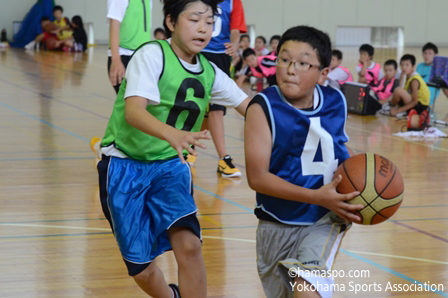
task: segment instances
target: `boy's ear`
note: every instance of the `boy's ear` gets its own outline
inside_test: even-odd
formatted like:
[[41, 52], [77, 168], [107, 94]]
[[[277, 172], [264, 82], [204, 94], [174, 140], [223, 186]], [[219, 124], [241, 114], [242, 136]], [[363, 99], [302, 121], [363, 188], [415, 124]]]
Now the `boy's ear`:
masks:
[[327, 78], [327, 76], [329, 72], [329, 68], [327, 67], [323, 69], [322, 69], [319, 77], [318, 82], [319, 85], [323, 85]]
[[175, 26], [174, 23], [171, 18], [171, 15], [167, 15], [165, 21], [166, 24], [168, 28], [171, 32], [175, 32], [174, 31]]

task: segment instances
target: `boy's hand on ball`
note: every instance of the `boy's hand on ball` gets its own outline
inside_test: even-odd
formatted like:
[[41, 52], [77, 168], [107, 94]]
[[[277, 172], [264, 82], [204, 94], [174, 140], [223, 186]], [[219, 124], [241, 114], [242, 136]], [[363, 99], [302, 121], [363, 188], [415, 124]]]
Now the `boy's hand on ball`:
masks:
[[336, 188], [342, 180], [342, 176], [338, 175], [333, 181], [323, 186], [317, 190], [318, 192], [317, 197], [318, 201], [318, 205], [322, 206], [334, 212], [343, 219], [352, 222], [360, 222], [361, 218], [357, 215], [355, 213], [365, 207], [362, 205], [358, 205], [350, 204], [346, 201], [350, 200], [358, 196], [361, 193], [358, 191], [346, 194], [341, 194], [336, 191]]

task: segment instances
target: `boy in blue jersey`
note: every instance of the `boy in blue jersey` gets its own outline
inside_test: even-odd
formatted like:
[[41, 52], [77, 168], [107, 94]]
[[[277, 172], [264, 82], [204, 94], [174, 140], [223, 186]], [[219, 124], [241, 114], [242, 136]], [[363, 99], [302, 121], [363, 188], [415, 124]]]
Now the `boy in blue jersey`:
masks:
[[[363, 207], [359, 205], [352, 205], [346, 202], [360, 193], [340, 194], [335, 191], [341, 180], [341, 176], [333, 178], [335, 170], [349, 155], [345, 143], [348, 139], [345, 130], [347, 111], [344, 95], [336, 89], [319, 86], [318, 82], [323, 81], [328, 73], [331, 60], [331, 43], [328, 35], [312, 27], [300, 26], [287, 30], [283, 35], [278, 46], [277, 77], [278, 86], [269, 87], [254, 97], [247, 110], [245, 129], [245, 148], [247, 176], [250, 187], [256, 191], [257, 204], [254, 212], [259, 219], [257, 234], [257, 265], [260, 278], [267, 297], [332, 297], [328, 288], [334, 281], [320, 274], [325, 270], [331, 270], [342, 238], [352, 222], [360, 219], [355, 213]], [[297, 291], [303, 288], [307, 293]]]
[[[210, 43], [204, 49], [202, 53], [207, 59], [215, 64], [230, 77], [231, 58], [237, 55], [238, 44], [241, 33], [247, 32], [243, 7], [241, 0], [225, 0], [218, 5], [218, 14], [215, 18], [214, 29]], [[226, 107], [215, 104], [210, 104], [209, 111], [204, 120], [203, 129], [209, 129], [217, 152], [220, 159], [218, 163], [217, 172], [226, 178], [240, 177], [241, 173], [238, 168], [234, 166], [231, 156], [227, 152], [225, 144], [225, 134], [223, 118], [226, 113]], [[195, 164], [196, 157], [189, 155], [187, 159], [191, 166]]]
[[[103, 211], [111, 226], [128, 271], [142, 290], [152, 297], [206, 297], [206, 273], [201, 247], [201, 229], [196, 215], [197, 210], [192, 193], [192, 183], [191, 172], [183, 157], [188, 153], [197, 155], [190, 145], [206, 148], [200, 143], [200, 139], [209, 139], [205, 131], [199, 131], [209, 102], [237, 108], [239, 114], [244, 114], [248, 103], [247, 97], [227, 75], [200, 53], [210, 40], [212, 35], [214, 18], [219, 0], [164, 0], [165, 29], [170, 39], [145, 43], [137, 49], [130, 61], [102, 141], [102, 158], [98, 165], [100, 188], [100, 197]], [[156, 257], [172, 249], [178, 266], [179, 287], [167, 284], [163, 274], [156, 264]]]

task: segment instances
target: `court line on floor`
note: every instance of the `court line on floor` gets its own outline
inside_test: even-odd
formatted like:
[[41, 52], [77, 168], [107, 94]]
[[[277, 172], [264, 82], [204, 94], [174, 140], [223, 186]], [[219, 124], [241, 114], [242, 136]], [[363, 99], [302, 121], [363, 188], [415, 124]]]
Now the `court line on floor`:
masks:
[[[410, 283], [420, 284], [418, 285], [424, 286], [424, 283], [423, 283], [397, 271], [389, 268], [380, 264], [363, 257], [351, 252], [344, 249], [341, 249], [341, 253], [342, 252], [354, 258], [364, 262], [377, 268], [401, 278], [405, 280]], [[446, 297], [448, 297], [448, 293], [442, 292], [435, 290], [430, 292]]]
[[[411, 283], [422, 285], [424, 284], [406, 275], [370, 260], [359, 255], [353, 251], [342, 249], [340, 251], [356, 259], [360, 260], [381, 270], [394, 275], [403, 279]], [[112, 234], [110, 231], [108, 232], [78, 233], [79, 234], [53, 234], [22, 236], [4, 236], [0, 237], [2, 239], [9, 239], [16, 238], [14, 239], [39, 238], [61, 237], [68, 236], [84, 236], [97, 235]], [[35, 225], [15, 225], [7, 224], [10, 226], [30, 226], [34, 227], [57, 228], [70, 229], [99, 230], [103, 231], [109, 229], [101, 228], [73, 227], [69, 226], [57, 226]], [[208, 236], [204, 235], [203, 238], [222, 240], [236, 241], [250, 243], [255, 243], [255, 240], [235, 238], [224, 237], [214, 236]], [[376, 254], [374, 255], [385, 257], [397, 257], [403, 259], [408, 259], [412, 260], [417, 261], [436, 263], [440, 264], [439, 261], [414, 258], [410, 258], [402, 256], [397, 256], [382, 254]], [[448, 294], [438, 291], [432, 291], [432, 292], [442, 296], [448, 297]], [[364, 253], [372, 255], [375, 253]]]
[[[34, 220], [24, 221], [4, 222], [0, 222], [0, 226], [2, 224], [22, 224], [31, 223], [60, 222], [72, 222], [93, 221], [103, 221], [107, 219], [103, 217], [100, 218], [77, 218], [71, 219], [49, 220]], [[197, 214], [198, 217], [207, 216], [211, 216], [242, 215], [249, 215], [249, 214], [253, 215], [253, 212], [224, 212], [222, 213], [209, 213]]]
[[[66, 226], [45, 225], [31, 224], [9, 223], [0, 223], [0, 226], [16, 226], [20, 227], [43, 228], [70, 229], [75, 230], [81, 230], [104, 231], [109, 233], [100, 233], [103, 234], [112, 234], [109, 228], [94, 228], [88, 227]], [[448, 262], [419, 258], [395, 255], [370, 252], [347, 250], [343, 251], [356, 254], [360, 254], [377, 256], [391, 258], [403, 259], [431, 263], [448, 265]], [[58, 236], [71, 236], [86, 235], [97, 234], [95, 233], [85, 233], [83, 234], [51, 234], [39, 235], [17, 236], [4, 236], [0, 238], [26, 238], [37, 237], [35, 238], [46, 237], [52, 235], [53, 237]], [[255, 243], [255, 240], [238, 238], [215, 236], [211, 236], [203, 235], [203, 238], [206, 238], [218, 240], [225, 240], [241, 242]], [[256, 226], [238, 226], [236, 227], [205, 228], [202, 230], [208, 230], [240, 228], [256, 228]]]
[[448, 243], [448, 239], [440, 236], [435, 235], [429, 232], [416, 228], [400, 222], [398, 221], [393, 221], [395, 220], [391, 221], [395, 224], [399, 225], [406, 228], [422, 234], [433, 238], [444, 242]]
[[218, 195], [199, 186], [195, 185], [193, 185], [195, 189], [196, 189], [209, 195], [220, 200], [225, 202], [242, 209], [246, 211], [251, 212], [253, 211], [253, 209], [240, 204], [235, 202], [231, 200]]
[[87, 139], [74, 133], [63, 128], [53, 124], [47, 121], [27, 113], [8, 105], [4, 103], [0, 102], [0, 105], [9, 109], [17, 113], [21, 114], [34, 120], [38, 121], [58, 130], [68, 134], [79, 139], [84, 141], [88, 143], [91, 141]]
[[96, 158], [93, 156], [89, 156], [87, 157], [58, 157], [38, 158], [0, 158], [0, 162], [17, 161], [36, 161], [55, 160], [82, 160], [87, 159], [91, 160]]

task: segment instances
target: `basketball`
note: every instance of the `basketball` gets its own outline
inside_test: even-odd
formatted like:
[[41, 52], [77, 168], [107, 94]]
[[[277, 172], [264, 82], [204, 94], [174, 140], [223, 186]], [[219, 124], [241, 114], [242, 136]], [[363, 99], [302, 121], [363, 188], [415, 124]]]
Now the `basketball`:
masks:
[[366, 153], [353, 156], [343, 162], [335, 172], [335, 176], [339, 174], [342, 175], [342, 181], [337, 187], [337, 191], [344, 194], [359, 191], [360, 195], [349, 201], [348, 203], [364, 205], [364, 208], [357, 213], [361, 218], [361, 221], [355, 223], [366, 225], [372, 225], [380, 223], [388, 219], [397, 211], [401, 204], [403, 199], [404, 185], [403, 179], [397, 167], [389, 160], [382, 156], [372, 153]]

